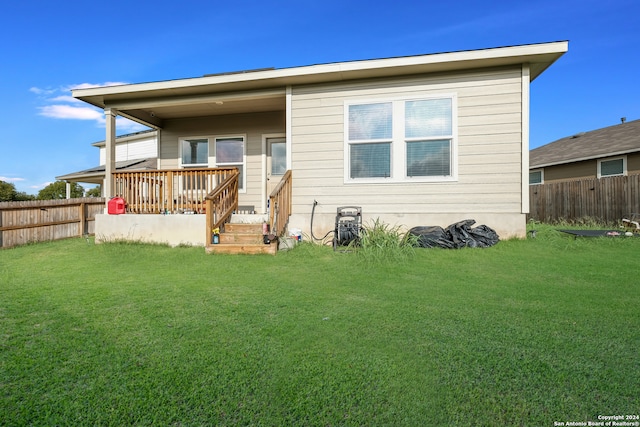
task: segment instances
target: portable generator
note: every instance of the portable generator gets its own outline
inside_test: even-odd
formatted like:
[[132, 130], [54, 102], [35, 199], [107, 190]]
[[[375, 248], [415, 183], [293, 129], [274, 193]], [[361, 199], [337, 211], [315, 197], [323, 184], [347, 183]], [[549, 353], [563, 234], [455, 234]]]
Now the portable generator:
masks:
[[350, 244], [357, 244], [360, 238], [360, 233], [362, 229], [362, 211], [361, 207], [349, 206], [337, 207], [337, 213], [335, 221], [335, 226], [333, 242], [333, 247], [335, 251], [338, 246], [347, 246]]

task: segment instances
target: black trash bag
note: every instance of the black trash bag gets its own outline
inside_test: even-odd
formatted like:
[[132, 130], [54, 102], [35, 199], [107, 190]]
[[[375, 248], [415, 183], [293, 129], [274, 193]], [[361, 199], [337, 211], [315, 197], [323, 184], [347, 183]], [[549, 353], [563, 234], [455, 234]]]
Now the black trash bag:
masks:
[[474, 228], [471, 226], [476, 223], [474, 219], [469, 219], [450, 225], [445, 231], [450, 237], [454, 248], [471, 247], [473, 248], [478, 247], [483, 248], [495, 245], [499, 240], [497, 233], [492, 229], [486, 225], [482, 225]]
[[489, 247], [494, 245], [499, 242], [499, 237], [497, 233], [491, 228], [485, 225], [479, 225], [471, 230], [471, 234], [474, 238], [477, 244], [477, 247]]
[[448, 249], [457, 249], [465, 247], [479, 248], [489, 247], [494, 245], [499, 242], [499, 237], [495, 231], [486, 225], [482, 225], [472, 228], [476, 220], [469, 219], [451, 225], [444, 229], [438, 226], [420, 226], [411, 228], [408, 233], [418, 237], [417, 242], [419, 247], [428, 248], [438, 247]]
[[419, 247], [427, 248], [442, 247], [453, 247], [444, 229], [438, 226], [418, 226], [411, 228], [408, 232], [411, 235], [417, 236], [417, 242]]

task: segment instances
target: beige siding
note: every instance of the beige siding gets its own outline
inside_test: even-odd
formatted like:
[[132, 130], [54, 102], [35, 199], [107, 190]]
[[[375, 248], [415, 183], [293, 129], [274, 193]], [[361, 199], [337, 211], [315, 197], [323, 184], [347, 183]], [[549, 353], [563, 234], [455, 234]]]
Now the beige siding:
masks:
[[[391, 80], [356, 82], [293, 88], [292, 111], [292, 161], [294, 173], [294, 203], [293, 212], [301, 217], [309, 214], [314, 200], [319, 202], [326, 217], [319, 222], [330, 228], [330, 216], [335, 216], [335, 207], [345, 205], [362, 205], [365, 218], [388, 217], [418, 221], [421, 215], [437, 215], [441, 218], [465, 219], [465, 215], [476, 214], [490, 218], [513, 215], [507, 222], [524, 224], [521, 211], [522, 149], [522, 85], [520, 68], [488, 70], [450, 75], [421, 76]], [[458, 144], [458, 180], [454, 182], [427, 183], [423, 182], [364, 184], [345, 183], [344, 170], [344, 104], [348, 102], [436, 95], [451, 94], [457, 96]]]
[[[278, 112], [202, 117], [167, 121], [161, 133], [160, 156], [160, 167], [164, 169], [179, 168], [179, 138], [200, 136], [212, 137], [230, 135], [246, 135], [246, 191], [240, 195], [239, 205], [254, 205], [258, 211], [262, 205], [263, 182], [262, 157], [262, 138], [263, 134], [284, 133], [285, 129], [285, 112]], [[210, 156], [214, 155], [210, 150]]]

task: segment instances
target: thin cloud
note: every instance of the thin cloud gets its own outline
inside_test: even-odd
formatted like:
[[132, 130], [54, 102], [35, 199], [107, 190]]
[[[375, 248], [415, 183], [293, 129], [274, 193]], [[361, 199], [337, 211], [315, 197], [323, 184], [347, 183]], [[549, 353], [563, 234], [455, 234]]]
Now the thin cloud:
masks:
[[47, 101], [54, 102], [63, 102], [75, 104], [80, 104], [84, 102], [80, 100], [73, 97], [69, 95], [61, 95], [63, 96], [58, 96], [50, 99]]
[[57, 89], [44, 89], [36, 87], [33, 87], [29, 88], [29, 91], [37, 95], [43, 96], [44, 95], [49, 95], [57, 92], [59, 90]]
[[0, 176], [0, 181], [9, 182], [16, 182], [25, 181], [25, 179], [24, 178], [14, 177], [8, 177]]
[[[38, 115], [54, 119], [94, 121], [98, 127], [104, 127], [106, 121], [102, 110], [88, 105], [70, 95], [71, 90], [124, 85], [129, 84], [124, 82], [85, 83], [75, 84], [54, 89], [45, 89], [36, 87], [32, 87], [28, 90], [37, 95], [45, 105], [38, 107]], [[117, 128], [122, 131], [129, 132], [134, 132], [147, 129], [147, 127], [122, 117], [117, 117]]]
[[54, 182], [45, 182], [45, 183], [38, 185], [32, 185], [27, 188], [38, 190], [40, 190], [44, 188], [53, 183]]
[[59, 119], [91, 120], [94, 120], [100, 122], [104, 122], [104, 116], [98, 111], [90, 107], [78, 107], [67, 105], [55, 104], [53, 105], [39, 107], [40, 111], [40, 115], [47, 117]]

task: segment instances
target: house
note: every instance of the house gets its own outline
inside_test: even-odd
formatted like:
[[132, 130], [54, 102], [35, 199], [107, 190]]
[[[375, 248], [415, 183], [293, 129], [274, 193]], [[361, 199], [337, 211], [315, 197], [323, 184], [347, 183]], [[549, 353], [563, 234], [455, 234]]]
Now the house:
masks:
[[532, 150], [530, 154], [530, 168], [529, 181], [530, 185], [572, 180], [640, 174], [640, 120], [627, 122], [623, 118], [620, 124], [577, 134], [563, 138]]
[[[116, 137], [115, 142], [115, 171], [153, 170], [158, 168], [157, 153], [157, 131], [153, 129], [127, 134]], [[67, 174], [56, 177], [56, 180], [66, 181], [68, 183], [72, 182], [96, 184], [104, 185], [106, 162], [106, 144], [104, 140], [91, 144], [99, 149], [99, 165], [94, 167], [80, 171]]]
[[[210, 245], [211, 230], [229, 222], [234, 211], [269, 214], [269, 226], [279, 235], [294, 227], [306, 235], [323, 235], [335, 227], [337, 207], [361, 206], [364, 223], [377, 219], [396, 226], [445, 225], [470, 218], [494, 228], [502, 237], [524, 236], [528, 209], [529, 135], [529, 84], [567, 51], [568, 42], [556, 42], [444, 53], [313, 65], [281, 69], [261, 69], [176, 80], [73, 90], [74, 97], [104, 110], [106, 120], [105, 155], [105, 197], [119, 196], [126, 200], [128, 215], [101, 215], [96, 220], [97, 236], [129, 236], [142, 239]], [[158, 139], [157, 172], [117, 172], [115, 117], [121, 115], [156, 130]]]
[[632, 217], [640, 211], [640, 194], [638, 190], [640, 183], [640, 120], [627, 122], [623, 117], [620, 124], [587, 132], [583, 132], [563, 138], [530, 151], [530, 210], [529, 219], [548, 222], [594, 220], [605, 223], [615, 223], [626, 217]]

